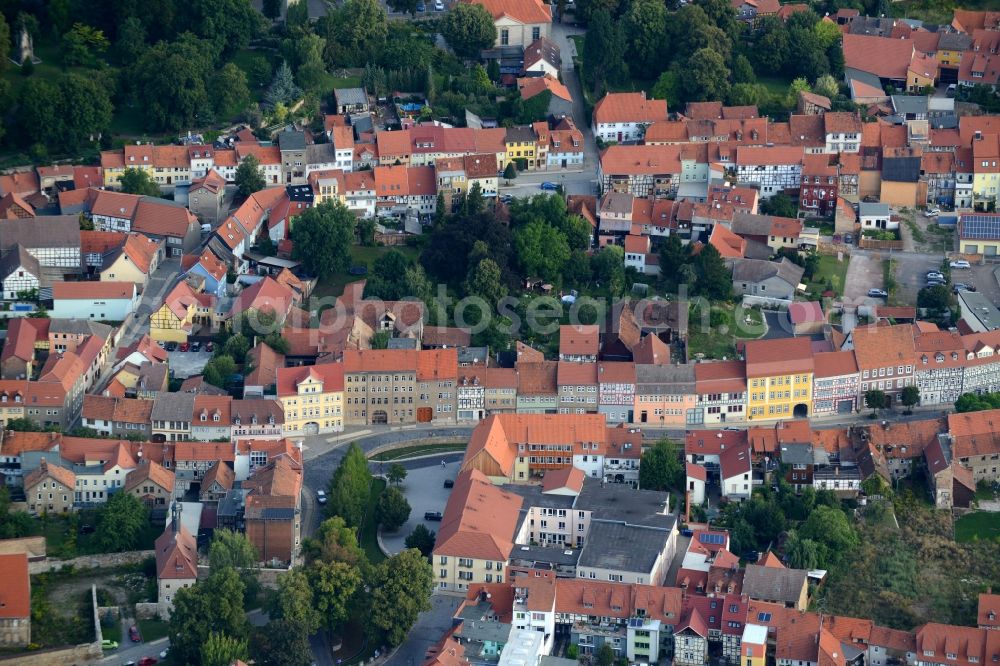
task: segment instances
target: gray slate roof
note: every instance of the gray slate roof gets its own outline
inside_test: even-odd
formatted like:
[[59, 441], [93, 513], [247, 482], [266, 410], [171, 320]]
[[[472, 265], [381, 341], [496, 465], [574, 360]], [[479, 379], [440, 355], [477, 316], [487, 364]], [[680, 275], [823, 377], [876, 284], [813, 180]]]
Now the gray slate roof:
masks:
[[361, 88], [334, 88], [334, 95], [338, 105], [368, 105], [368, 100], [366, 92]]
[[41, 278], [41, 270], [37, 259], [32, 255], [20, 243], [15, 243], [0, 259], [0, 280], [3, 280], [16, 270], [22, 267], [36, 278]]
[[280, 151], [291, 150], [304, 150], [306, 146], [305, 133], [301, 131], [291, 130], [286, 130], [278, 133], [278, 142]]
[[636, 572], [649, 573], [666, 545], [671, 533], [666, 531], [647, 527], [597, 521], [592, 523], [578, 563], [578, 567], [600, 568], [620, 572]]
[[656, 385], [671, 386], [670, 390], [662, 391], [671, 393], [676, 392], [683, 392], [684, 389], [689, 388], [693, 391], [695, 384], [695, 370], [693, 364], [677, 365], [656, 365], [639, 364], [635, 365], [636, 373], [636, 385]]
[[739, 259], [734, 262], [733, 275], [733, 282], [739, 282], [758, 283], [776, 276], [794, 287], [799, 284], [804, 273], [804, 269], [783, 257], [780, 262], [767, 261], [751, 259]]
[[195, 393], [159, 393], [154, 402], [150, 420], [159, 421], [173, 421], [192, 422], [195, 397]]
[[751, 564], [746, 566], [742, 592], [752, 599], [772, 601], [778, 601], [786, 603], [798, 603], [803, 587], [807, 585], [807, 574], [806, 570], [769, 567]]
[[738, 235], [769, 236], [772, 225], [772, 217], [765, 215], [756, 215], [740, 212], [734, 214], [731, 226], [731, 231]]
[[335, 147], [332, 143], [310, 144], [306, 149], [306, 159], [308, 164], [315, 164], [334, 163], [336, 160]]
[[5, 252], [14, 245], [19, 243], [28, 249], [47, 248], [80, 247], [80, 233], [78, 215], [61, 215], [59, 216], [38, 216], [28, 219], [4, 220], [0, 221], [0, 253]]

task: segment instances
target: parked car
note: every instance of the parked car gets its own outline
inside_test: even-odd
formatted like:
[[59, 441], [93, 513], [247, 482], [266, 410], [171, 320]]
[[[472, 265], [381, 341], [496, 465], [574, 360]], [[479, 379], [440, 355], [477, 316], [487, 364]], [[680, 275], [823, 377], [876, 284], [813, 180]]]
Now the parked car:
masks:
[[119, 647], [119, 643], [115, 641], [107, 639], [103, 639], [101, 644], [102, 650], [114, 650]]
[[201, 343], [196, 341], [190, 344], [190, 351], [193, 352], [199, 352], [201, 349]]
[[844, 235], [844, 243], [848, 245], [852, 245], [853, 243], [853, 235], [849, 233], [848, 233]]
[[444, 489], [445, 488], [453, 488], [455, 483], [453, 479], [446, 479], [443, 484]]
[[685, 537], [689, 537], [689, 538], [693, 536], [693, 530], [689, 529], [684, 529], [682, 530], [681, 531], [681, 535]]
[[214, 350], [214, 342], [212, 341], [208, 341], [210, 342], [207, 342], [205, 347], [205, 351], [209, 352], [213, 352]]
[[168, 352], [172, 352], [176, 351], [178, 346], [176, 342], [172, 341], [168, 342], [167, 341], [166, 347], [165, 347]]
[[499, 200], [503, 203], [508, 204], [514, 201], [515, 197], [509, 194], [500, 195]]
[[427, 511], [424, 515], [424, 520], [431, 521], [440, 521], [444, 518], [442, 512], [436, 511]]
[[322, 505], [327, 504], [327, 497], [325, 491], [321, 490], [316, 490], [316, 496], [317, 502]]
[[445, 8], [443, 3], [442, 0], [435, 0], [434, 7], [434, 11], [439, 12], [444, 11]]
[[932, 208], [928, 208], [925, 212], [925, 217], [937, 217], [941, 213], [940, 208], [934, 207]]
[[186, 352], [190, 350], [190, 344], [187, 342], [182, 342], [179, 347], [179, 351], [184, 352]]
[[134, 642], [141, 642], [141, 636], [138, 629], [136, 625], [131, 625], [128, 631], [130, 640]]
[[416, 7], [416, 11], [419, 12], [425, 12], [427, 8], [426, 9], [426, 4], [422, 1], [417, 3]]
[[141, 658], [138, 663], [138, 666], [152, 666], [157, 663], [157, 659], [155, 657], [147, 656]]
[[937, 271], [930, 271], [926, 273], [926, 279], [931, 280], [944, 280], [945, 276], [941, 273]]
[[548, 191], [554, 191], [558, 189], [558, 185], [556, 183], [548, 181], [540, 183], [540, 189]]
[[944, 286], [945, 282], [942, 280], [933, 279], [929, 279], [926, 283], [926, 287]]
[[974, 284], [958, 282], [953, 285], [953, 293], [957, 293], [960, 291], [966, 291], [973, 292], [978, 291]]
[[165, 349], [166, 345], [167, 344], [163, 341], [157, 341], [157, 343], [160, 347], [161, 349]]
[[873, 288], [868, 290], [867, 295], [872, 298], [886, 298], [888, 295], [886, 291], [881, 289]]
[[957, 89], [957, 84], [949, 84], [946, 90], [946, 96], [950, 98], [955, 97]]
[[957, 260], [949, 262], [950, 267], [954, 269], [971, 269], [971, 264], [966, 260]]

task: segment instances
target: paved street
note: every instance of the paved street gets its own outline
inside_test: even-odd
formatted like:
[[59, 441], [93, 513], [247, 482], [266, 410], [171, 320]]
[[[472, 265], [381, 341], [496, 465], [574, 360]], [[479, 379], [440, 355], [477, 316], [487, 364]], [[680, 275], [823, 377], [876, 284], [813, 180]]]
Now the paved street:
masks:
[[852, 253], [845, 281], [844, 298], [845, 302], [855, 304], [870, 304], [882, 302], [878, 299], [871, 299], [867, 297], [867, 291], [871, 288], [883, 288], [883, 278], [882, 263], [877, 253], [871, 253], [855, 249]]
[[175, 282], [180, 273], [180, 262], [176, 259], [167, 259], [162, 262], [151, 277], [144, 291], [135, 315], [126, 327], [121, 336], [121, 346], [127, 346], [149, 331], [149, 316], [162, 302], [163, 298]]
[[418, 666], [423, 663], [426, 651], [440, 640], [445, 633], [452, 625], [452, 617], [461, 602], [461, 597], [440, 594], [436, 594], [431, 597], [432, 610], [420, 614], [416, 623], [406, 639], [392, 657], [385, 663], [389, 666]]
[[[407, 522], [395, 533], [383, 533], [383, 543], [390, 552], [397, 553], [405, 548], [405, 539], [419, 523], [436, 533], [441, 525], [440, 521], [424, 521], [424, 514], [429, 511], [444, 512], [451, 490], [444, 488], [444, 480], [456, 478], [461, 460], [462, 453], [442, 457], [447, 463], [442, 467], [437, 457], [411, 461], [422, 465], [408, 470], [408, 475], [400, 487], [411, 507], [411, 513]], [[382, 464], [372, 463], [373, 472], [377, 472]], [[388, 470], [388, 462], [383, 466]]]

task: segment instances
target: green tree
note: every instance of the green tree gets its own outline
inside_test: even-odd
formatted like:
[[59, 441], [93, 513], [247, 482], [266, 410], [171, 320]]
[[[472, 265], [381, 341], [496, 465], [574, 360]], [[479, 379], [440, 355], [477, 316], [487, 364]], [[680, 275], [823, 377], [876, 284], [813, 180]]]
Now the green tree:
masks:
[[418, 0], [388, 0], [387, 5], [397, 12], [404, 13], [408, 13], [412, 16], [416, 17]]
[[750, 51], [758, 68], [764, 72], [773, 74], [782, 70], [788, 58], [789, 48], [788, 33], [782, 20], [776, 16], [766, 16], [760, 22], [755, 47]]
[[246, 156], [240, 163], [237, 168], [234, 177], [234, 181], [237, 187], [238, 192], [238, 196], [245, 199], [255, 192], [265, 189], [266, 185], [266, 181], [260, 170], [260, 165], [259, 160], [252, 154]]
[[200, 664], [202, 647], [207, 643], [212, 632], [216, 632], [237, 640], [245, 640], [250, 632], [244, 608], [244, 586], [239, 574], [232, 568], [225, 567], [211, 572], [208, 578], [190, 587], [178, 589], [174, 596], [168, 634], [170, 639], [172, 659], [184, 664]]
[[262, 7], [262, 12], [265, 17], [273, 21], [281, 16], [282, 4], [282, 0], [263, 0]]
[[343, 518], [337, 516], [323, 521], [312, 537], [304, 540], [303, 545], [303, 554], [307, 563], [318, 560], [325, 562], [339, 561], [354, 566], [359, 566], [365, 561], [365, 555], [358, 543], [356, 532], [353, 528], [347, 526]]
[[71, 29], [63, 36], [63, 62], [69, 66], [92, 66], [98, 63], [98, 58], [108, 49], [109, 43], [103, 32], [91, 26], [81, 23], [75, 23]]
[[120, 492], [111, 495], [99, 512], [96, 530], [96, 538], [102, 549], [107, 552], [118, 552], [136, 549], [139, 544], [139, 539], [149, 520], [149, 509], [137, 498], [129, 493]]
[[349, 527], [359, 527], [362, 523], [370, 492], [372, 477], [368, 467], [368, 461], [360, 447], [352, 443], [334, 474], [328, 486], [328, 503], [326, 508], [327, 516], [341, 516]]
[[30, 515], [23, 511], [11, 511], [11, 503], [9, 491], [6, 487], [0, 487], [0, 539], [9, 539], [30, 536], [34, 530], [35, 524]]
[[119, 61], [124, 64], [130, 64], [139, 58], [147, 46], [147, 32], [142, 22], [136, 16], [129, 16], [118, 28], [114, 51]]
[[210, 570], [216, 570], [229, 567], [237, 571], [244, 585], [246, 602], [253, 602], [260, 588], [257, 576], [259, 570], [258, 565], [260, 558], [254, 546], [243, 533], [225, 529], [215, 530], [209, 549], [209, 560]]
[[201, 666], [230, 666], [238, 660], [249, 660], [249, 651], [247, 639], [238, 639], [219, 633], [211, 632], [201, 648]]
[[327, 562], [315, 561], [308, 567], [307, 572], [312, 590], [314, 607], [318, 613], [322, 624], [328, 631], [334, 631], [348, 618], [353, 597], [363, 584], [361, 573], [359, 569], [343, 562]]
[[128, 167], [123, 172], [120, 178], [120, 187], [122, 192], [147, 196], [161, 196], [161, 191], [159, 186], [153, 179], [149, 171], [140, 168]]
[[162, 42], [146, 49], [130, 71], [130, 78], [136, 89], [136, 98], [141, 100], [147, 127], [151, 130], [178, 130], [185, 127], [195, 127], [210, 119], [207, 110], [213, 108], [207, 90], [206, 81], [213, 69], [216, 53], [213, 45], [187, 34], [172, 43]]
[[676, 446], [669, 438], [661, 438], [641, 455], [639, 484], [642, 489], [663, 491], [683, 488], [684, 478], [684, 472]]
[[917, 385], [909, 385], [904, 387], [901, 393], [900, 400], [901, 404], [908, 409], [909, 409], [918, 404], [920, 400], [920, 391]]
[[362, 65], [373, 60], [385, 44], [389, 28], [385, 9], [375, 0], [347, 0], [336, 10], [330, 11], [317, 23], [317, 33], [326, 38], [326, 47], [324, 51], [324, 60], [329, 68], [347, 65]]
[[430, 557], [432, 551], [434, 546], [436, 537], [435, 532], [430, 530], [422, 523], [418, 523], [404, 541], [405, 548], [417, 549], [426, 557]]
[[406, 522], [411, 512], [411, 507], [402, 492], [394, 486], [387, 486], [379, 496], [375, 509], [375, 520], [386, 530], [392, 532], [396, 531]]
[[570, 255], [570, 249], [564, 233], [540, 220], [536, 220], [514, 231], [514, 240], [518, 258], [525, 274], [531, 276], [538, 276], [548, 280], [556, 279]]
[[711, 48], [706, 47], [694, 52], [684, 66], [684, 76], [680, 77], [680, 91], [684, 99], [688, 101], [722, 100], [728, 97], [730, 86], [729, 80], [730, 74], [723, 55]]
[[754, 84], [757, 80], [751, 64], [746, 56], [741, 53], [736, 55], [734, 59], [731, 73], [734, 84]]
[[447, 42], [460, 57], [470, 58], [477, 57], [482, 50], [491, 47], [495, 42], [497, 34], [493, 19], [482, 5], [467, 3], [455, 3], [442, 21], [441, 32]]
[[601, 286], [606, 286], [611, 294], [619, 294], [624, 288], [625, 277], [624, 268], [624, 252], [622, 247], [617, 245], [607, 245], [592, 256], [591, 263], [591, 268], [594, 280]]
[[220, 355], [226, 355], [231, 357], [238, 364], [242, 364], [251, 347], [250, 339], [241, 332], [237, 332], [229, 337], [221, 348]]
[[839, 85], [834, 77], [829, 74], [825, 74], [817, 79], [813, 87], [814, 92], [832, 99], [839, 94]]
[[215, 357], [208, 362], [203, 370], [203, 375], [204, 381], [220, 388], [226, 388], [230, 378], [236, 371], [236, 364], [232, 357], [227, 355], [221, 355]]
[[306, 271], [321, 278], [326, 278], [334, 273], [347, 271], [350, 261], [350, 247], [354, 239], [354, 216], [342, 203], [328, 200], [317, 206], [308, 209], [298, 216], [292, 229], [292, 238], [294, 242], [294, 258], [301, 261]]
[[401, 463], [392, 463], [387, 473], [387, 478], [389, 482], [397, 486], [399, 486], [407, 476], [407, 470]]
[[300, 626], [291, 621], [283, 619], [273, 619], [262, 629], [254, 631], [251, 637], [251, 654], [258, 663], [270, 666], [308, 666], [314, 661], [308, 635]]
[[885, 407], [887, 402], [887, 397], [884, 391], [876, 389], [869, 389], [864, 395], [865, 406], [873, 410], [873, 415], [876, 415], [878, 410]]
[[374, 569], [370, 585], [372, 592], [370, 619], [373, 626], [378, 629], [389, 647], [399, 645], [405, 638], [420, 612], [431, 609], [430, 598], [433, 586], [433, 577], [430, 563], [418, 550], [408, 549], [379, 563]]
[[185, 4], [186, 27], [199, 36], [218, 44], [223, 54], [231, 55], [248, 45], [251, 39], [264, 30], [264, 22], [260, 13], [255, 9], [249, 0], [188, 0]]
[[513, 161], [509, 161], [505, 167], [503, 173], [503, 177], [507, 183], [509, 185], [512, 180], [516, 179], [517, 173], [516, 166]]
[[16, 116], [21, 141], [24, 145], [41, 144], [53, 150], [64, 151], [75, 151], [85, 146], [109, 125], [113, 110], [109, 94], [98, 77], [86, 77], [75, 72], [53, 79], [34, 79], [27, 81], [21, 89], [18, 100]]
[[839, 562], [849, 560], [852, 552], [858, 546], [859, 538], [856, 530], [851, 524], [845, 513], [838, 508], [822, 505], [816, 507], [807, 520], [800, 526], [799, 535], [802, 539], [811, 540], [817, 544], [817, 551], [820, 567], [825, 568], [835, 565]]
[[779, 192], [762, 201], [760, 206], [761, 214], [775, 216], [792, 218], [796, 217], [797, 211], [795, 205], [789, 195], [783, 192]]
[[478, 296], [484, 299], [487, 303], [492, 305], [497, 303], [507, 295], [507, 287], [502, 281], [502, 276], [499, 266], [491, 259], [485, 258], [478, 263], [466, 283], [466, 292], [470, 295]]
[[712, 300], [728, 300], [732, 293], [732, 280], [730, 271], [716, 248], [711, 245], [707, 245], [695, 256], [693, 264], [697, 279], [696, 288], [697, 293]]
[[665, 3], [656, 0], [637, 0], [628, 6], [624, 16], [624, 30], [630, 49], [629, 67], [633, 78], [646, 78], [650, 72], [661, 70], [663, 67], [665, 43], [665, 36], [667, 32], [667, 12]]
[[793, 568], [809, 570], [819, 568], [820, 562], [819, 545], [811, 539], [800, 538], [796, 531], [791, 531], [785, 544], [785, 553], [788, 558], [789, 563]]
[[271, 596], [268, 608], [269, 616], [272, 620], [285, 620], [303, 632], [307, 638], [318, 630], [321, 622], [320, 614], [314, 606], [313, 592], [308, 575], [303, 568], [297, 567], [278, 578], [278, 585], [276, 593]]
[[392, 337], [390, 331], [385, 330], [381, 330], [375, 332], [372, 336], [369, 343], [371, 349], [388, 349], [389, 342]]
[[595, 655], [595, 664], [598, 666], [612, 666], [615, 662], [615, 654], [609, 643], [603, 643], [601, 647]]
[[288, 103], [294, 101], [300, 97], [302, 93], [301, 89], [295, 84], [294, 77], [292, 71], [287, 62], [283, 60], [281, 64], [275, 72], [274, 76], [264, 97], [264, 102], [270, 107], [275, 108], [279, 105]]
[[620, 24], [614, 23], [608, 11], [602, 8], [592, 13], [584, 43], [583, 58], [583, 69], [586, 82], [590, 84], [595, 97], [599, 96], [608, 83], [616, 83], [624, 77], [626, 70], [625, 59], [625, 38]]
[[2, 14], [0, 14], [0, 72], [3, 72], [7, 65], [7, 54], [12, 53], [11, 33], [10, 28]]
[[233, 63], [227, 63], [211, 76], [211, 88], [214, 92], [214, 106], [216, 117], [225, 120], [236, 117], [249, 103], [251, 98], [246, 75], [243, 70]]

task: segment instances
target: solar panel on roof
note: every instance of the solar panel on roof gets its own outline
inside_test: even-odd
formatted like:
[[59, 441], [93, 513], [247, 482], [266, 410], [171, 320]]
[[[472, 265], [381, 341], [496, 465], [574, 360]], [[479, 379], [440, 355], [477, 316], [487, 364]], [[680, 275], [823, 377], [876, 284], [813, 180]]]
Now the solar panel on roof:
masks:
[[974, 239], [991, 240], [1000, 238], [1000, 216], [996, 215], [974, 214], [969, 215], [962, 215], [961, 219], [962, 227], [962, 237], [968, 239]]
[[714, 545], [722, 545], [725, 540], [723, 536], [719, 534], [705, 533], [701, 533], [699, 536], [699, 541], [705, 544]]

